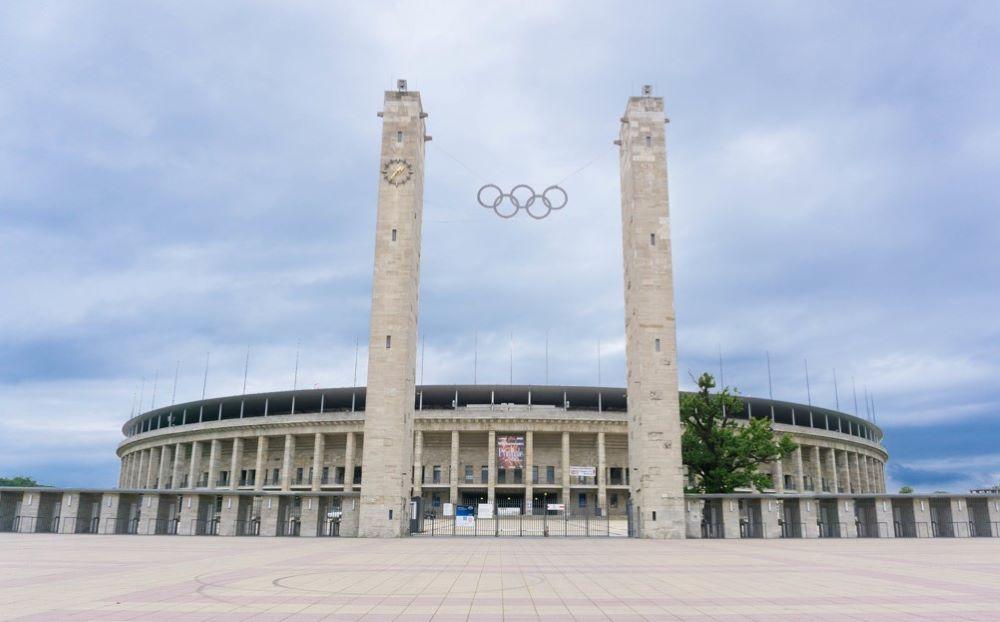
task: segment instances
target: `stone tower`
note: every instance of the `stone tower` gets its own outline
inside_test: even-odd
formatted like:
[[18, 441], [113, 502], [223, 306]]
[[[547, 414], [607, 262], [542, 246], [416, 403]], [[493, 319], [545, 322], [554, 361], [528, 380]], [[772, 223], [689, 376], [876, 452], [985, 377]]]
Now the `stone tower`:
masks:
[[649, 538], [685, 538], [685, 528], [674, 301], [669, 219], [664, 112], [663, 98], [651, 96], [651, 88], [646, 86], [641, 97], [630, 97], [620, 127], [620, 162], [624, 266], [628, 428], [631, 497], [636, 518], [637, 536]]
[[407, 91], [405, 81], [400, 80], [396, 91], [385, 92], [384, 104], [379, 183], [365, 418], [359, 537], [401, 537], [409, 531], [409, 492], [411, 487], [420, 251], [423, 195], [425, 126], [419, 93]]

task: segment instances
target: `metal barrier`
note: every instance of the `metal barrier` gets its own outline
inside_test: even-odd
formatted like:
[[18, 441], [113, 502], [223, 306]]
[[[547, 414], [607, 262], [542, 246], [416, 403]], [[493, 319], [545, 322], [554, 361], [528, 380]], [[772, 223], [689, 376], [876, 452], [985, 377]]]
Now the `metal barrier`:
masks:
[[983, 537], [987, 538], [992, 537], [1000, 537], [1000, 523], [996, 522], [978, 524], [974, 522], [970, 521], [969, 528], [970, 537]]
[[931, 532], [933, 537], [949, 538], [958, 537], [970, 537], [971, 528], [969, 522], [947, 522], [931, 521]]
[[234, 535], [239, 536], [260, 536], [260, 518], [255, 518], [250, 520], [235, 520]]
[[76, 517], [71, 521], [69, 520], [63, 521], [63, 529], [65, 533], [84, 534], [98, 534], [100, 517], [85, 518], [87, 517]]
[[125, 519], [120, 519], [110, 517], [106, 519], [106, 532], [118, 535], [134, 535], [138, 533], [139, 518]]
[[213, 536], [218, 535], [220, 519], [218, 518], [214, 518], [206, 520], [192, 519], [191, 523], [192, 525], [190, 535], [206, 535]]
[[821, 521], [817, 521], [818, 528], [820, 538], [842, 538], [845, 530], [845, 524], [840, 522], [834, 523], [829, 523]]
[[148, 520], [148, 526], [147, 533], [153, 535], [177, 535], [180, 518], [166, 519], [160, 519], [152, 518]]
[[781, 538], [802, 538], [805, 530], [805, 523], [801, 522], [788, 522], [781, 520], [779, 523], [781, 530]]
[[296, 537], [300, 535], [301, 527], [300, 519], [291, 519], [291, 520], [279, 523], [277, 531], [277, 536], [292, 537]]
[[895, 521], [893, 524], [895, 537], [900, 538], [922, 538], [931, 537], [930, 525], [926, 522], [909, 522]]
[[720, 539], [725, 537], [724, 525], [721, 523], [711, 523], [702, 521], [701, 527], [702, 539]]
[[751, 523], [740, 520], [740, 537], [745, 539], [748, 538], [754, 538], [761, 539], [766, 537], [763, 527], [763, 524], [759, 523]]
[[327, 537], [336, 537], [340, 536], [340, 531], [341, 521], [337, 518], [329, 519], [324, 522], [320, 530], [320, 535]]
[[628, 522], [626, 516], [610, 516], [598, 509], [576, 513], [559, 510], [538, 510], [539, 513], [525, 513], [520, 506], [494, 508], [489, 516], [450, 516], [439, 518], [434, 514], [425, 514], [423, 534], [433, 536], [466, 536], [521, 537], [525, 536], [556, 537], [628, 537]]
[[855, 523], [856, 527], [856, 533], [858, 538], [881, 538], [888, 537], [888, 528], [887, 523], [883, 522], [868, 523], [859, 521]]

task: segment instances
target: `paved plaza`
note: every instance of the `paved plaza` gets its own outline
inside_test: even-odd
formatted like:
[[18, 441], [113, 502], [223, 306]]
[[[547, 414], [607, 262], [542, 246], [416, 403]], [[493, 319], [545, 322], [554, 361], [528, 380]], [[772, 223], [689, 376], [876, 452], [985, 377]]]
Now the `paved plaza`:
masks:
[[491, 538], [411, 538], [396, 540], [277, 538], [133, 537], [3, 534], [0, 539], [0, 620], [104, 621], [109, 620], [205, 621], [438, 620], [1000, 620], [1000, 539], [922, 540], [646, 541], [621, 539]]

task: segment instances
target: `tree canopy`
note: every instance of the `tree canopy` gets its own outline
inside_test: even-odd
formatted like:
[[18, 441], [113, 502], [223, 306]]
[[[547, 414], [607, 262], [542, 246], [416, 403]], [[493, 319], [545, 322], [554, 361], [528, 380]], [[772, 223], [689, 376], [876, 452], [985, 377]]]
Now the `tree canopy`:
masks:
[[711, 374], [704, 373], [698, 379], [699, 392], [681, 394], [680, 409], [684, 430], [682, 440], [682, 457], [693, 482], [688, 487], [688, 492], [705, 493], [732, 493], [735, 489], [751, 487], [760, 491], [774, 486], [770, 474], [760, 471], [758, 466], [784, 458], [793, 452], [797, 446], [788, 435], [776, 435], [769, 419], [752, 419], [744, 425], [730, 416], [743, 411], [742, 401], [726, 387], [714, 393], [715, 379]]
[[30, 487], [39, 486], [40, 484], [31, 477], [21, 476], [15, 476], [10, 478], [0, 477], [0, 486], [25, 487]]

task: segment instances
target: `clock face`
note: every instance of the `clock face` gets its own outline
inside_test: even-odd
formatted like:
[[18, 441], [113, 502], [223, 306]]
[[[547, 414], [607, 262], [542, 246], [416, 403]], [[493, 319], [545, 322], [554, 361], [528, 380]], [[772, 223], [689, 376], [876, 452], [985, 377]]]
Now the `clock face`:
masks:
[[383, 178], [389, 183], [395, 186], [400, 186], [406, 183], [412, 175], [412, 167], [405, 159], [390, 159], [384, 165], [382, 171]]

